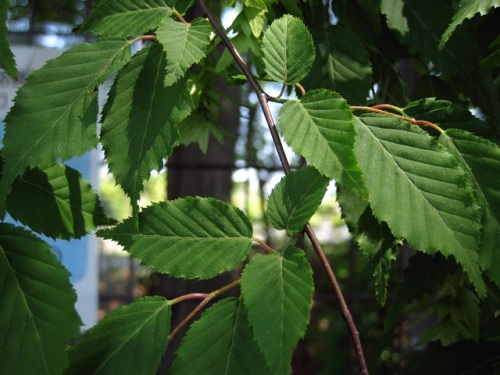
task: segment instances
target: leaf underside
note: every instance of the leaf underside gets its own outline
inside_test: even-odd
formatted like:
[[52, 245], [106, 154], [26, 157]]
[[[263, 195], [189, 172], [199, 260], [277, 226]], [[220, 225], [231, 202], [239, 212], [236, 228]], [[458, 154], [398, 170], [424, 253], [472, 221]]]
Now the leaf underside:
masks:
[[378, 220], [387, 222], [395, 237], [405, 237], [411, 246], [418, 250], [430, 253], [440, 252], [446, 256], [453, 255], [468, 274], [479, 295], [485, 295], [485, 286], [481, 276], [477, 249], [480, 228], [478, 211], [472, 196], [472, 191], [463, 171], [452, 156], [423, 131], [398, 119], [382, 116], [363, 116], [355, 121], [358, 134], [356, 149], [358, 159], [367, 183], [372, 210]]
[[134, 258], [138, 259], [145, 265], [159, 272], [165, 273], [175, 277], [204, 279], [213, 277], [222, 272], [230, 270], [236, 267], [244, 260], [251, 248], [252, 227], [248, 219], [239, 209], [226, 203], [210, 198], [200, 198], [188, 197], [182, 199], [154, 204], [144, 209], [139, 215], [138, 229], [135, 223], [135, 218], [130, 218], [112, 229], [100, 230], [97, 234], [101, 237], [114, 240], [123, 246]]

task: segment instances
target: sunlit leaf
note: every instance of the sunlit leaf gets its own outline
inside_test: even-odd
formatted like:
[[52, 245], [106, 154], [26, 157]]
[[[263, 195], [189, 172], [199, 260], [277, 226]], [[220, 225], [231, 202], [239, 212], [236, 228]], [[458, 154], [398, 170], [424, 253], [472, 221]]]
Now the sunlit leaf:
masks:
[[210, 38], [211, 28], [208, 20], [200, 18], [194, 20], [190, 23], [184, 23], [176, 21], [170, 18], [164, 18], [156, 33], [158, 40], [162, 45], [167, 57], [167, 61], [165, 81], [165, 86], [170, 86], [179, 80], [193, 64], [197, 63], [205, 57], [207, 48], [210, 42]]
[[248, 219], [239, 209], [226, 203], [210, 198], [200, 198], [188, 197], [182, 199], [154, 204], [142, 210], [138, 219], [138, 228], [133, 217], [126, 220], [114, 228], [99, 230], [98, 235], [104, 238], [115, 240], [122, 245], [134, 258], [138, 259], [145, 265], [159, 272], [170, 274], [175, 277], [204, 279], [213, 277], [222, 272], [230, 270], [236, 267], [244, 260], [251, 248], [252, 236], [252, 227]]
[[303, 251], [297, 248], [292, 248], [287, 250], [283, 256], [277, 253], [268, 255], [257, 255], [253, 257], [243, 271], [241, 285], [243, 301], [248, 311], [248, 318], [258, 344], [274, 374], [288, 374], [290, 370], [290, 365], [292, 350], [305, 332], [309, 319], [313, 290], [312, 271]]
[[107, 314], [105, 318], [95, 326], [88, 330], [80, 341], [75, 346], [68, 348], [69, 367], [64, 374], [78, 375], [91, 374], [155, 374], [163, 353], [166, 349], [168, 334], [170, 328], [171, 308], [167, 300], [160, 296], [140, 298]]
[[129, 37], [143, 34], [158, 27], [162, 19], [172, 14], [172, 9], [168, 6], [171, 1], [165, 0], [101, 0], [97, 4], [86, 21], [79, 28], [79, 32], [91, 32], [96, 35], [105, 36]]
[[[15, 219], [28, 226], [33, 230], [52, 238], [61, 238], [65, 239], [78, 238], [90, 232], [100, 225], [109, 225], [115, 222], [106, 216], [96, 192], [86, 180], [82, 178], [79, 172], [62, 164], [56, 164], [43, 168], [29, 169], [14, 181], [13, 188], [7, 199], [7, 211]], [[51, 220], [46, 220], [48, 215]]]
[[169, 373], [182, 375], [187, 374], [224, 375], [241, 374], [246, 375], [260, 374], [264, 375], [272, 373], [266, 364], [265, 360], [254, 339], [252, 330], [247, 321], [247, 313], [241, 301], [234, 298], [227, 298], [218, 302], [204, 313], [201, 318], [194, 322], [183, 340], [171, 369]]
[[457, 11], [455, 13], [450, 24], [442, 36], [439, 43], [439, 48], [443, 48], [457, 27], [465, 21], [465, 20], [473, 18], [476, 14], [485, 15], [487, 14], [489, 10], [495, 7], [500, 7], [500, 0], [460, 0]]
[[500, 270], [498, 266], [500, 262], [500, 181], [500, 148], [495, 144], [487, 140], [459, 130], [450, 129], [440, 136], [440, 140], [461, 162], [464, 168], [469, 174], [474, 187], [474, 191], [478, 204], [482, 209], [482, 232], [480, 248], [480, 259], [482, 267], [493, 281], [500, 285]]
[[168, 157], [179, 140], [178, 123], [190, 113], [193, 105], [184, 80], [166, 88], [162, 85], [166, 65], [164, 53], [160, 45], [153, 45], [138, 52], [117, 76], [109, 94], [108, 100], [103, 111], [103, 121], [101, 139], [109, 167], [116, 180], [135, 205], [143, 188], [143, 181], [149, 178], [152, 170], [160, 170], [163, 166], [163, 158]]
[[267, 204], [266, 214], [271, 224], [277, 229], [285, 230], [292, 235], [300, 232], [320, 205], [329, 183], [329, 179], [318, 173], [317, 170], [311, 167], [305, 167], [292, 172], [283, 178], [273, 190], [270, 195]]
[[324, 89], [308, 91], [300, 100], [292, 100], [285, 103], [280, 109], [278, 117], [278, 127], [286, 141], [296, 153], [305, 157], [308, 162], [324, 175], [345, 184], [354, 190], [360, 192], [364, 195], [364, 186], [362, 176], [353, 151], [355, 135], [352, 112], [345, 100], [336, 93]]
[[286, 15], [273, 22], [269, 28], [265, 31], [262, 41], [262, 46], [264, 62], [267, 74], [269, 78], [278, 82], [282, 82], [293, 85], [302, 80], [308, 73], [312, 66], [315, 56], [315, 52], [312, 37], [302, 21], [289, 15]]
[[84, 43], [76, 45], [57, 58], [51, 60], [40, 69], [31, 74], [24, 85], [18, 90], [12, 107], [5, 120], [5, 133], [2, 152], [4, 158], [3, 177], [0, 183], [0, 216], [4, 211], [4, 201], [15, 178], [23, 173], [28, 166], [33, 167], [47, 163], [52, 163], [59, 159], [67, 160], [75, 156], [79, 156], [97, 146], [96, 128], [97, 112], [97, 85], [129, 59], [130, 51], [128, 42], [124, 40], [103, 40], [90, 44]]
[[403, 0], [381, 0], [381, 12], [386, 16], [387, 24], [389, 28], [397, 31], [401, 35], [405, 35], [409, 30], [407, 21], [403, 14], [403, 7], [404, 5]]
[[432, 254], [439, 252], [446, 256], [452, 255], [462, 266], [469, 276], [479, 295], [484, 296], [486, 291], [479, 267], [478, 248], [480, 228], [478, 210], [472, 195], [472, 190], [463, 171], [453, 157], [442, 147], [423, 131], [395, 118], [380, 116], [363, 116], [355, 121], [358, 134], [356, 150], [358, 159], [367, 183], [372, 210], [378, 220], [386, 222], [395, 236], [406, 238], [413, 248]]
[[0, 229], [0, 346], [0, 374], [60, 374], [67, 364], [67, 360], [64, 350], [67, 344], [78, 337], [79, 333], [80, 320], [74, 307], [76, 295], [69, 281], [70, 274], [60, 263], [47, 244], [25, 230], [2, 222]]

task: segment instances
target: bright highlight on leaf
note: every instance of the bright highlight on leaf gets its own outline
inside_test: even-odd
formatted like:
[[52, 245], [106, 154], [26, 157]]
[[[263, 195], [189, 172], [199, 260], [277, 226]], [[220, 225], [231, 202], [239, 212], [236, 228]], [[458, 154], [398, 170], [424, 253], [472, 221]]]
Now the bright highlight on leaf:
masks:
[[311, 68], [315, 58], [315, 52], [312, 37], [302, 21], [289, 15], [286, 15], [281, 18], [274, 21], [264, 34], [262, 41], [263, 58], [267, 74], [269, 78], [278, 82], [283, 82], [289, 85], [293, 85], [305, 78]]
[[50, 246], [25, 230], [9, 224], [0, 223], [0, 348], [0, 368], [4, 374], [60, 374], [67, 365], [67, 360], [64, 350], [68, 342], [77, 338], [79, 334], [80, 319], [74, 307], [76, 295], [69, 281], [70, 274], [61, 264], [50, 250]]
[[168, 0], [102, 0], [99, 1], [87, 20], [82, 24], [79, 30], [81, 32], [91, 32], [96, 35], [104, 36], [127, 37], [140, 35], [157, 28], [163, 18], [170, 16], [173, 10], [168, 5], [172, 2]]
[[295, 234], [301, 232], [304, 226], [315, 212], [321, 203], [329, 183], [329, 179], [323, 176], [312, 167], [305, 167], [290, 173], [281, 180], [271, 193], [268, 199], [266, 213], [271, 224], [277, 229], [285, 230], [290, 234]]
[[481, 15], [486, 15], [490, 9], [496, 7], [500, 7], [500, 0], [460, 0], [457, 10], [453, 17], [452, 21], [446, 30], [443, 34], [439, 43], [439, 48], [442, 49], [449, 39], [457, 27], [461, 24], [466, 20], [472, 18], [478, 13]]
[[482, 228], [480, 250], [479, 254], [482, 267], [496, 284], [500, 286], [500, 254], [498, 250], [500, 246], [500, 178], [500, 148], [495, 144], [487, 140], [459, 130], [450, 129], [440, 136], [440, 142], [444, 144], [451, 153], [455, 155], [469, 175], [473, 185], [476, 199], [478, 204], [482, 209]]
[[166, 348], [171, 316], [171, 308], [167, 300], [160, 296], [155, 296], [138, 299], [109, 313], [103, 320], [86, 332], [82, 339], [74, 346], [68, 349], [69, 366], [65, 374], [70, 375], [126, 373], [133, 374], [155, 374], [162, 355]]
[[162, 45], [167, 57], [167, 61], [165, 81], [165, 86], [170, 86], [179, 80], [193, 64], [200, 62], [206, 55], [207, 48], [210, 43], [210, 38], [211, 28], [208, 20], [200, 18], [196, 19], [191, 23], [184, 23], [176, 21], [170, 18], [165, 18], [160, 25], [157, 31], [157, 36], [158, 40]]
[[193, 105], [184, 80], [166, 89], [163, 85], [163, 80], [166, 65], [164, 53], [160, 45], [155, 44], [138, 52], [116, 78], [103, 111], [103, 121], [101, 139], [109, 167], [116, 180], [131, 199], [133, 205], [137, 206], [144, 180], [149, 178], [152, 170], [160, 170], [163, 166], [163, 159], [171, 155], [174, 146], [179, 142], [178, 123], [190, 114]]
[[138, 227], [135, 218], [129, 218], [114, 228], [99, 231], [98, 235], [104, 238], [115, 240], [124, 247], [131, 255], [156, 271], [168, 274], [175, 277], [208, 279], [218, 274], [236, 268], [246, 257], [251, 248], [252, 234], [252, 227], [247, 217], [238, 208], [212, 198], [200, 198], [188, 197], [182, 199], [154, 204], [146, 208], [139, 214]]
[[312, 271], [303, 251], [297, 248], [287, 249], [283, 257], [277, 253], [266, 255], [257, 255], [253, 257], [243, 271], [241, 286], [244, 304], [248, 312], [248, 320], [253, 329], [255, 338], [268, 363], [274, 374], [289, 374], [292, 350], [305, 332], [309, 319], [313, 289]]
[[355, 135], [352, 112], [345, 100], [336, 93], [325, 89], [308, 91], [300, 100], [288, 101], [280, 109], [278, 117], [278, 126], [285, 140], [297, 154], [304, 156], [308, 162], [324, 175], [346, 185], [363, 196], [365, 192], [364, 182], [353, 151]]
[[2, 152], [4, 159], [4, 175], [0, 183], [0, 216], [4, 213], [4, 201], [15, 178], [23, 173], [28, 166], [33, 167], [47, 163], [52, 164], [58, 159], [66, 160], [83, 154], [97, 145], [96, 129], [97, 111], [97, 85], [115, 70], [120, 68], [130, 57], [130, 50], [128, 42], [124, 40], [103, 40], [90, 44], [84, 43], [76, 45], [56, 59], [51, 60], [44, 66], [30, 75], [25, 84], [17, 92], [13, 106], [6, 118], [4, 145]]
[[265, 375], [273, 374], [267, 366], [265, 360], [254, 339], [251, 327], [247, 321], [247, 313], [242, 302], [234, 298], [227, 298], [218, 302], [204, 312], [200, 319], [193, 323], [183, 340], [169, 374], [176, 375], [193, 374], [216, 375], [222, 375], [241, 374], [250, 375], [254, 374]]
[[398, 119], [384, 116], [363, 116], [355, 121], [358, 134], [356, 150], [358, 159], [364, 174], [370, 196], [370, 204], [377, 219], [386, 222], [396, 237], [405, 237], [413, 248], [432, 254], [439, 252], [446, 257], [452, 255], [463, 267], [480, 296], [484, 296], [486, 292], [484, 283], [481, 277], [478, 255], [478, 244], [480, 228], [478, 211], [472, 196], [472, 191], [464, 173], [452, 156], [447, 152], [424, 131]]
[[[79, 172], [62, 164], [56, 164], [43, 168], [29, 169], [14, 181], [13, 188], [7, 199], [7, 211], [15, 219], [28, 226], [39, 233], [51, 238], [60, 238], [64, 239], [79, 238], [95, 229], [100, 225], [110, 225], [116, 223], [107, 217], [101, 205], [99, 197], [87, 180], [82, 178]], [[48, 221], [46, 214], [50, 217]], [[37, 206], [37, 210], [32, 209]]]

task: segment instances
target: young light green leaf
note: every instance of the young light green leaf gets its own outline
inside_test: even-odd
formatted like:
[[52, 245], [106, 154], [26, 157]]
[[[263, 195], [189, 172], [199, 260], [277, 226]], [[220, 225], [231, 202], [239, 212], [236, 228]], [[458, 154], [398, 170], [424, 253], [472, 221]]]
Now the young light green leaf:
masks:
[[89, 374], [155, 374], [163, 353], [166, 349], [168, 334], [170, 329], [171, 307], [167, 300], [160, 296], [152, 296], [138, 299], [109, 313], [103, 320], [86, 332], [82, 339], [75, 346], [68, 348], [69, 368], [65, 371], [66, 375]]
[[148, 179], [152, 170], [160, 170], [163, 166], [163, 158], [168, 157], [179, 140], [178, 123], [189, 114], [193, 105], [185, 81], [181, 81], [166, 89], [162, 84], [166, 66], [165, 55], [160, 45], [155, 44], [145, 48], [136, 54], [118, 75], [110, 91], [108, 100], [103, 111], [103, 121], [101, 139], [110, 170], [127, 195], [131, 198], [132, 204], [136, 206], [143, 187], [143, 181]]
[[170, 16], [172, 14], [172, 10], [169, 5], [170, 1], [166, 0], [100, 0], [86, 21], [79, 27], [79, 32], [91, 32], [96, 35], [103, 36], [127, 37], [140, 35], [157, 28], [163, 18]]
[[218, 302], [204, 312], [200, 319], [193, 323], [183, 340], [169, 374], [176, 375], [193, 374], [216, 375], [229, 375], [236, 374], [247, 375], [260, 374], [265, 375], [272, 374], [254, 339], [251, 327], [247, 321], [247, 313], [241, 300], [233, 298], [227, 298]]
[[403, 13], [403, 9], [404, 5], [403, 0], [381, 0], [381, 11], [386, 17], [387, 22], [387, 26], [391, 29], [396, 31], [402, 36], [406, 35], [409, 30], [407, 20]]
[[304, 156], [308, 162], [324, 175], [340, 182], [358, 192], [364, 197], [365, 193], [364, 182], [353, 151], [354, 147], [355, 134], [352, 111], [346, 101], [336, 93], [325, 89], [308, 91], [301, 99], [286, 102], [280, 109], [278, 117], [278, 126], [285, 140], [297, 154]]
[[203, 153], [207, 152], [210, 136], [212, 134], [219, 143], [223, 144], [224, 131], [207, 118], [205, 114], [198, 111], [193, 113], [179, 124], [180, 140], [180, 144], [187, 145], [194, 143], [198, 144], [199, 148]]
[[18, 91], [12, 107], [5, 120], [4, 146], [2, 152], [4, 159], [3, 177], [0, 183], [0, 217], [4, 214], [5, 199], [15, 178], [23, 173], [28, 166], [33, 167], [47, 163], [52, 163], [58, 159], [65, 160], [81, 155], [97, 145], [96, 129], [97, 111], [97, 85], [116, 69], [126, 62], [130, 56], [129, 42], [123, 40], [103, 40], [90, 44], [86, 43], [78, 44], [30, 75], [25, 84]]
[[283, 82], [289, 85], [293, 85], [305, 78], [312, 66], [315, 58], [315, 52], [312, 37], [302, 21], [289, 15], [286, 15], [273, 22], [269, 28], [265, 31], [262, 41], [263, 58], [267, 74], [269, 78], [278, 82]]
[[480, 230], [478, 210], [472, 195], [472, 191], [464, 173], [453, 157], [424, 131], [398, 119], [384, 116], [363, 116], [355, 121], [358, 134], [356, 149], [357, 157], [364, 174], [370, 196], [370, 204], [377, 219], [386, 222], [395, 236], [406, 238], [411, 246], [418, 250], [429, 253], [441, 252], [445, 256], [453, 255], [465, 270], [480, 296], [484, 296], [486, 292], [479, 265], [478, 252], [478, 239]]
[[47, 244], [25, 230], [10, 224], [0, 223], [0, 306], [0, 362], [0, 374], [59, 374], [67, 365], [67, 359], [64, 351], [67, 344], [78, 337], [81, 322], [75, 309], [76, 295], [69, 281], [70, 274], [60, 263]]
[[0, 4], [0, 69], [3, 69], [8, 75], [14, 79], [17, 79], [18, 72], [16, 67], [16, 63], [7, 38], [7, 28], [6, 24], [7, 18], [7, 13], [10, 5], [8, 1], [2, 1]]
[[270, 195], [267, 203], [266, 214], [271, 224], [277, 229], [285, 230], [290, 234], [295, 234], [300, 232], [320, 205], [329, 183], [329, 179], [323, 176], [312, 167], [307, 166], [292, 172], [283, 178], [273, 190]]
[[158, 40], [162, 45], [167, 57], [167, 61], [165, 81], [165, 86], [170, 86], [184, 76], [187, 71], [192, 65], [201, 61], [206, 55], [207, 48], [210, 43], [210, 38], [211, 28], [208, 19], [198, 18], [189, 23], [181, 23], [168, 17], [163, 19], [156, 33]]
[[463, 131], [450, 129], [440, 136], [439, 141], [444, 144], [451, 153], [455, 155], [469, 175], [473, 184], [475, 196], [478, 204], [482, 209], [482, 234], [479, 254], [482, 267], [496, 284], [500, 286], [500, 270], [498, 266], [500, 262], [500, 254], [498, 250], [500, 246], [500, 181], [498, 177], [500, 173], [500, 148], [495, 144], [487, 140]]
[[461, 24], [466, 20], [472, 18], [478, 13], [481, 15], [485, 15], [493, 8], [500, 7], [500, 0], [460, 0], [457, 10], [453, 17], [451, 22], [446, 30], [441, 37], [439, 44], [439, 48], [442, 49], [449, 39], [457, 27]]
[[[25, 173], [14, 181], [12, 190], [7, 199], [7, 210], [12, 217], [37, 232], [51, 238], [61, 238], [65, 239], [78, 238], [90, 232], [100, 225], [109, 225], [114, 224], [114, 220], [108, 218], [104, 212], [97, 194], [86, 180], [82, 178], [79, 172], [62, 164], [55, 164], [49, 166], [31, 169], [27, 169]], [[51, 220], [46, 220], [48, 215]]]
[[131, 217], [114, 228], [101, 230], [97, 234], [101, 237], [114, 240], [123, 246], [135, 258], [139, 260], [145, 265], [159, 272], [170, 274], [175, 277], [208, 279], [222, 272], [230, 270], [236, 267], [244, 260], [251, 248], [252, 234], [252, 227], [247, 217], [237, 208], [226, 203], [210, 198], [187, 197], [182, 199], [154, 204], [142, 210], [138, 218], [138, 228], [135, 218]]
[[283, 256], [277, 253], [268, 255], [257, 255], [253, 257], [243, 271], [241, 286], [243, 301], [248, 311], [248, 320], [253, 329], [254, 335], [258, 344], [274, 374], [288, 374], [290, 370], [290, 363], [292, 351], [300, 338], [304, 335], [309, 319], [313, 289], [312, 271], [303, 251], [297, 248], [292, 248], [287, 250]]
[[351, 104], [365, 105], [371, 85], [372, 73], [371, 65], [367, 50], [356, 34], [347, 28], [339, 26], [329, 26], [328, 28], [318, 27], [312, 30], [312, 34], [316, 49], [317, 56], [313, 65], [308, 75], [301, 83], [306, 89], [319, 88], [327, 88], [336, 91]]

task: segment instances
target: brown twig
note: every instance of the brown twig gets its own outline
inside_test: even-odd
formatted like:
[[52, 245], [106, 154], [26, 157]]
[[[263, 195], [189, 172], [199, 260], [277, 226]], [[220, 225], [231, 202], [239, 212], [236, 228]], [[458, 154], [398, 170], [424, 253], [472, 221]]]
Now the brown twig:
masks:
[[[207, 6], [205, 0], [199, 0], [202, 9], [224, 44], [231, 54], [252, 87], [257, 96], [276, 148], [283, 169], [285, 173], [289, 173], [291, 169], [282, 144], [268, 103], [269, 97], [264, 91], [253, 75], [249, 68], [239, 54], [232, 43]], [[341, 290], [326, 256], [313, 231], [308, 223], [306, 226], [306, 232], [329, 278], [340, 305], [342, 315], [350, 332], [352, 338], [360, 369], [360, 373], [364, 375], [368, 375], [368, 371], [365, 360], [362, 346], [360, 341], [359, 334], [344, 298]]]
[[[191, 311], [171, 332], [168, 337], [168, 341], [170, 342], [182, 327], [188, 323], [197, 313], [213, 299], [225, 292], [240, 284], [240, 279], [239, 279], [217, 290], [212, 292], [205, 297], [196, 307], [196, 308]], [[198, 294], [197, 292], [193, 294]], [[181, 298], [183, 297], [178, 297]]]

